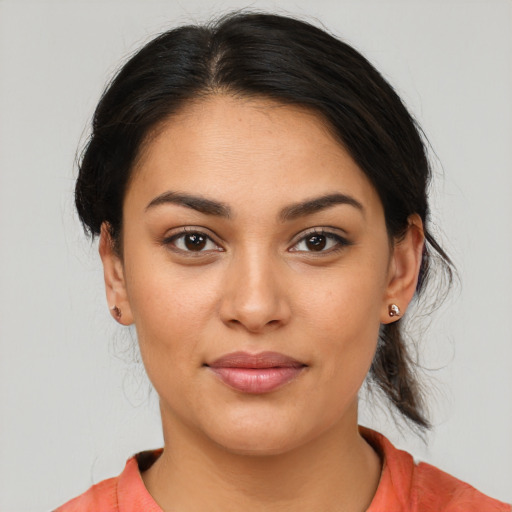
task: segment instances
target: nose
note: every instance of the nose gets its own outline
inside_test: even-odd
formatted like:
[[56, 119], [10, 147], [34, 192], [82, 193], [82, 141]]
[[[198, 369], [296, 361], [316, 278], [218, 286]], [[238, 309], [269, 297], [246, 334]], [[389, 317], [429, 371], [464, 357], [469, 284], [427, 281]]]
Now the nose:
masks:
[[279, 268], [278, 262], [274, 262], [271, 258], [260, 251], [259, 254], [245, 254], [233, 259], [226, 273], [220, 309], [220, 314], [223, 322], [231, 328], [241, 327], [252, 333], [261, 333], [276, 329], [285, 325], [289, 322], [291, 314], [290, 306], [282, 273]]

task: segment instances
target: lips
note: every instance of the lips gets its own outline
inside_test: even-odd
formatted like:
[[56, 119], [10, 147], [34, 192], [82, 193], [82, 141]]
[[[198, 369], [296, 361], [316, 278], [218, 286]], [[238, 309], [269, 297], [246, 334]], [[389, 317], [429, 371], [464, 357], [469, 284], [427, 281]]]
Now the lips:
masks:
[[272, 352], [264, 352], [257, 354], [251, 354], [243, 352], [236, 352], [226, 355], [206, 365], [224, 384], [238, 391], [253, 394], [267, 393], [275, 390], [295, 379], [307, 366], [303, 363], [280, 353]]

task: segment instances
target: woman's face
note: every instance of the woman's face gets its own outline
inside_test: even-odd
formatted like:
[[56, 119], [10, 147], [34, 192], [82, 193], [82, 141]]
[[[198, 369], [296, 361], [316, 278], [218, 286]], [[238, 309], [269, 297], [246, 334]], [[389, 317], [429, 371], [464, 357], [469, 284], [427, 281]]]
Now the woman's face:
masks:
[[374, 356], [380, 323], [389, 321], [387, 308], [396, 298], [398, 267], [386, 230], [382, 205], [374, 188], [346, 151], [329, 134], [321, 120], [310, 112], [262, 99], [239, 99], [218, 95], [189, 106], [163, 126], [148, 143], [139, 160], [125, 198], [123, 216], [123, 258], [122, 262], [102, 243], [109, 299], [122, 309], [122, 323], [135, 323], [144, 364], [159, 397], [166, 432], [188, 432], [238, 453], [278, 453], [306, 443], [333, 429], [353, 428], [357, 415], [357, 394]]

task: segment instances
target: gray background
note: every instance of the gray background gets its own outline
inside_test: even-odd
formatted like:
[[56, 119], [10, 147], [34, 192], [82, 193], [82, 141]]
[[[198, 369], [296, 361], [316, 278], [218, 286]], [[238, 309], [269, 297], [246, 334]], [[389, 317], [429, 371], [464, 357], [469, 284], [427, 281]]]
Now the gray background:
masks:
[[156, 399], [135, 356], [133, 332], [117, 327], [107, 310], [97, 249], [84, 238], [74, 213], [72, 196], [76, 147], [86, 138], [88, 122], [104, 85], [122, 60], [154, 34], [176, 24], [200, 20], [235, 7], [265, 8], [320, 19], [327, 27], [362, 51], [391, 81], [425, 129], [439, 159], [433, 158], [437, 173], [433, 205], [435, 223], [442, 227], [442, 239], [460, 270], [462, 284], [436, 313], [420, 345], [428, 371], [429, 398], [435, 427], [426, 446], [406, 430], [401, 433], [381, 408], [363, 400], [362, 422], [385, 433], [396, 444], [498, 498], [512, 501], [512, 257], [512, 2], [506, 0], [464, 1], [255, 1], [250, 4], [237, 1], [32, 1], [0, 1], [0, 510], [7, 512], [49, 510], [101, 479], [118, 474], [131, 453], [162, 445]]

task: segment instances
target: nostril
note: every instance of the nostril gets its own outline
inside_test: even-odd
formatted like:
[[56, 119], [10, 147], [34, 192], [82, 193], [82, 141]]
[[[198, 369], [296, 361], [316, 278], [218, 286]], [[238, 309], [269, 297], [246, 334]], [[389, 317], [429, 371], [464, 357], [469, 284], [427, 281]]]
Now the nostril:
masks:
[[281, 323], [280, 319], [274, 319], [267, 322], [252, 322], [248, 320], [239, 320], [235, 318], [231, 318], [227, 323], [228, 327], [237, 328], [242, 326], [249, 331], [254, 333], [266, 331], [265, 330], [278, 328]]

